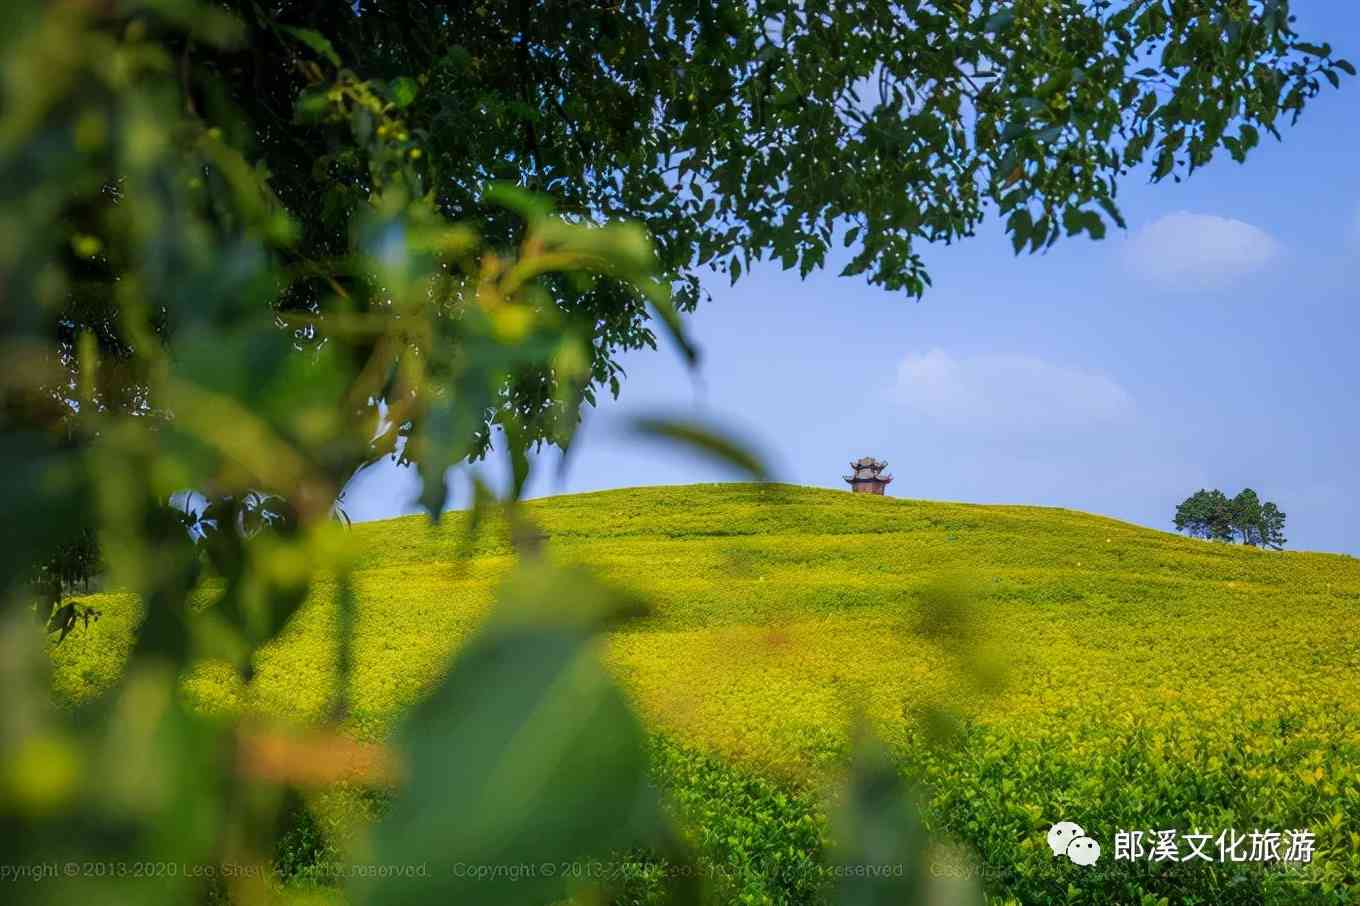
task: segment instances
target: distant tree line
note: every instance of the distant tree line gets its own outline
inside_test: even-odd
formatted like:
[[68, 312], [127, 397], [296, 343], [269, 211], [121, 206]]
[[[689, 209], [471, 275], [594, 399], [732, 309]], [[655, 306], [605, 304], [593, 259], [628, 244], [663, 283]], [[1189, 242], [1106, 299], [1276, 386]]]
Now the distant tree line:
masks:
[[1254, 489], [1247, 488], [1231, 499], [1221, 491], [1200, 489], [1177, 506], [1174, 523], [1177, 530], [1198, 538], [1228, 542], [1238, 541], [1247, 545], [1280, 549], [1285, 545], [1284, 529], [1286, 516], [1274, 502], [1262, 502]]
[[[176, 526], [181, 526], [203, 557], [221, 571], [228, 571], [238, 558], [233, 546], [237, 540], [247, 541], [267, 528], [286, 533], [296, 533], [297, 515], [284, 497], [250, 490], [244, 494], [205, 498], [202, 506], [195, 509], [193, 495], [162, 502], [156, 515]], [[99, 577], [105, 567], [97, 535], [93, 529], [85, 528], [72, 535], [34, 568], [32, 580], [36, 612], [51, 633], [59, 633], [59, 643], [79, 624], [88, 625], [99, 618], [99, 610], [93, 606], [69, 600], [73, 596], [89, 593], [91, 581]], [[348, 527], [352, 522], [344, 507], [343, 491], [332, 508], [333, 518]]]
[[64, 639], [79, 621], [85, 624], [98, 619], [99, 611], [64, 599], [78, 590], [88, 593], [90, 583], [102, 570], [102, 560], [95, 532], [87, 527], [72, 536], [51, 553], [49, 557], [35, 566], [32, 579], [39, 617], [46, 622], [49, 631], [60, 633], [59, 641]]

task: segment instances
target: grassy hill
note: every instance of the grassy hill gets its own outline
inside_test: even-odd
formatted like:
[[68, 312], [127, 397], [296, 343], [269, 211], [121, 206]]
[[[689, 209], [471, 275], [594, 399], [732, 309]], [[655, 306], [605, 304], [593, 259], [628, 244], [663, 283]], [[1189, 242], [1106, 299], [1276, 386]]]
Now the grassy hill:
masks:
[[[843, 758], [851, 716], [865, 714], [924, 786], [927, 818], [940, 834], [972, 849], [989, 892], [1030, 902], [1156, 902], [1360, 902], [1360, 826], [1360, 561], [1346, 556], [1258, 550], [1199, 541], [1064, 509], [936, 503], [785, 486], [700, 485], [583, 494], [531, 502], [526, 510], [547, 536], [550, 558], [586, 567], [649, 600], [653, 611], [607, 637], [606, 655], [658, 737], [657, 774], [703, 834], [705, 857], [737, 870], [734, 890], [771, 902], [798, 902], [808, 890], [772, 869], [781, 858], [815, 861], [823, 830], [815, 793], [827, 770]], [[419, 516], [354, 526], [352, 539], [360, 547], [352, 728], [357, 735], [380, 737], [435, 678], [485, 610], [515, 559], [504, 526], [492, 526], [461, 559], [463, 516], [451, 513], [437, 528]], [[278, 641], [261, 654], [249, 689], [227, 672], [207, 670], [188, 681], [205, 709], [261, 709], [305, 723], [322, 715], [335, 685], [335, 614], [324, 582]], [[1313, 863], [1296, 868], [1113, 863], [1115, 831], [1157, 828], [1205, 831], [1308, 828], [1318, 836]], [[104, 619], [54, 650], [57, 694], [73, 703], [96, 694], [116, 677], [139, 607], [127, 597], [102, 595]], [[1054, 860], [1043, 840], [1048, 825], [1060, 819], [1076, 820], [1107, 849], [1099, 874]]]

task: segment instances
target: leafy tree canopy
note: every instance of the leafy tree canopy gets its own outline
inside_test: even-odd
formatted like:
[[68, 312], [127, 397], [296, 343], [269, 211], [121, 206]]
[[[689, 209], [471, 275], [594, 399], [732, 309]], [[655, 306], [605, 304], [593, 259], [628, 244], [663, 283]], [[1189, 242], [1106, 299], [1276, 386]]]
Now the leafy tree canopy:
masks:
[[1201, 489], [1178, 505], [1174, 520], [1175, 529], [1206, 540], [1235, 541], [1254, 546], [1266, 546], [1279, 549], [1287, 542], [1283, 534], [1286, 516], [1273, 502], [1262, 502], [1254, 489], [1247, 488], [1231, 499], [1217, 489], [1210, 491]]
[[1199, 539], [1226, 541], [1233, 539], [1233, 531], [1231, 525], [1231, 505], [1229, 499], [1219, 490], [1210, 491], [1201, 489], [1181, 503], [1177, 508], [1174, 520], [1176, 529]]
[[[227, 44], [167, 35], [188, 108], [216, 129], [262, 176], [297, 234], [278, 253], [311, 278], [294, 280], [272, 300], [282, 314], [312, 319], [296, 339], [320, 342], [328, 332], [315, 321], [354, 303], [362, 310], [387, 304], [384, 292], [354, 293], [359, 278], [330, 266], [363, 238], [350, 225], [383, 192], [398, 188], [449, 221], [476, 222], [491, 249], [511, 247], [523, 237], [524, 220], [484, 193], [497, 180], [542, 192], [569, 218], [597, 222], [631, 219], [645, 224], [678, 310], [694, 308], [706, 269], [736, 280], [761, 258], [807, 273], [824, 265], [837, 241], [852, 251], [843, 273], [919, 298], [930, 282], [921, 243], [968, 238], [987, 215], [1003, 218], [1017, 251], [1045, 249], [1065, 233], [1102, 237], [1110, 222], [1123, 225], [1116, 199], [1122, 180], [1145, 163], [1153, 180], [1180, 179], [1222, 154], [1242, 161], [1261, 137], [1296, 119], [1319, 89], [1354, 68], [1294, 32], [1288, 3], [1280, 0], [1031, 0], [664, 2], [631, 0], [322, 3], [286, 0], [267, 5], [228, 0], [243, 33]], [[564, 382], [585, 402], [619, 388], [618, 352], [656, 344], [645, 298], [624, 281], [553, 275], [542, 279], [554, 307], [589, 343], [583, 371], [565, 382], [563, 369], [520, 361], [506, 370], [500, 391], [465, 408], [452, 440], [459, 455], [486, 453], [493, 424], [512, 411], [523, 419], [524, 440], [565, 442], [575, 415], [560, 393]], [[398, 451], [417, 461], [429, 447], [421, 413], [403, 411], [350, 466]], [[116, 348], [99, 280], [86, 280], [62, 326], [67, 340], [83, 328]], [[131, 373], [119, 394], [130, 406], [164, 406], [127, 387], [141, 385]], [[392, 405], [391, 387], [378, 389], [369, 404]], [[121, 264], [107, 256], [104, 291]]]

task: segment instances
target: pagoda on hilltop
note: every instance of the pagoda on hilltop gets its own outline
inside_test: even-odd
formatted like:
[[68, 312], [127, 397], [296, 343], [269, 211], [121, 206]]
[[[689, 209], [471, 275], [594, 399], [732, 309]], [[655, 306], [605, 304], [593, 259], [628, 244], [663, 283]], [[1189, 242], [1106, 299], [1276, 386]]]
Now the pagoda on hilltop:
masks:
[[883, 470], [887, 467], [887, 463], [870, 457], [863, 457], [849, 464], [853, 474], [844, 477], [845, 481], [851, 485], [852, 493], [867, 493], [883, 495], [887, 485], [894, 479], [891, 475], [883, 474]]

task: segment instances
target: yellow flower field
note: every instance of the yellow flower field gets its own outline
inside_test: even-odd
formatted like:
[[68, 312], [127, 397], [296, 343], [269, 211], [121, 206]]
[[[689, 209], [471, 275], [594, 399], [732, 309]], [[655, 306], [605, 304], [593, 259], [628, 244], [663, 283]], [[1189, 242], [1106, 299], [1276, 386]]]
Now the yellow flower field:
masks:
[[[680, 752], [799, 795], [815, 789], [842, 757], [852, 717], [865, 714], [924, 787], [927, 819], [940, 834], [970, 846], [992, 897], [1030, 902], [1261, 902], [1356, 902], [1360, 865], [1360, 560], [1340, 555], [1268, 552], [1195, 540], [1062, 509], [934, 503], [784, 486], [709, 485], [603, 492], [532, 502], [526, 511], [548, 536], [548, 556], [585, 567], [646, 599], [653, 610], [607, 636], [604, 654], [659, 737]], [[353, 539], [360, 549], [352, 723], [358, 735], [380, 738], [440, 672], [485, 611], [515, 560], [503, 526], [491, 528], [461, 560], [462, 519], [453, 514], [433, 529], [422, 516], [354, 526]], [[1289, 873], [1243, 869], [1241, 880], [1200, 867], [1109, 872], [1095, 885], [1051, 862], [1043, 830], [1064, 816], [1111, 840], [1117, 829], [1296, 827], [1316, 831], [1319, 848], [1311, 865]], [[263, 652], [249, 688], [225, 670], [201, 672], [186, 682], [204, 708], [255, 708], [305, 722], [322, 714], [333, 692], [336, 658], [332, 589], [320, 585], [279, 641]], [[92, 598], [106, 617], [53, 650], [57, 694], [73, 703], [95, 694], [115, 679], [138, 613], [136, 601], [106, 594]], [[769, 902], [796, 902], [796, 893], [772, 883], [756, 891]]]

